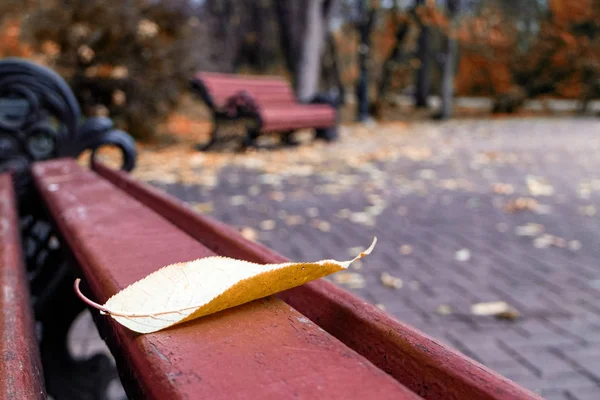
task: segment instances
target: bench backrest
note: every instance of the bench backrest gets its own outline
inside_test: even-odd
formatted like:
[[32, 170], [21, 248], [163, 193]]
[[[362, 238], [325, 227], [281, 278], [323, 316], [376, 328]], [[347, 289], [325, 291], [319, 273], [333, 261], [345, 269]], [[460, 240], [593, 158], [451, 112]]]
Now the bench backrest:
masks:
[[289, 83], [280, 77], [270, 76], [263, 77], [215, 73], [200, 72], [195, 75], [194, 84], [205, 91], [204, 95], [204, 99], [209, 105], [217, 110], [222, 109], [230, 97], [241, 92], [245, 92], [251, 96], [259, 107], [268, 105], [279, 104], [283, 105], [296, 103], [295, 95]]

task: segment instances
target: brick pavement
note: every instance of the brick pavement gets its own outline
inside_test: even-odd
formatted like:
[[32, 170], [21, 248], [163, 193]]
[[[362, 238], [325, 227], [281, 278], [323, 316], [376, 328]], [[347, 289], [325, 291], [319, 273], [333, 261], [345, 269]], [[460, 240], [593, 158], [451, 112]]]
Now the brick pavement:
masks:
[[[597, 261], [600, 251], [600, 123], [597, 119], [457, 120], [445, 124], [422, 123], [397, 131], [394, 125], [372, 128], [370, 140], [352, 138], [352, 129], [344, 129], [342, 142], [320, 151], [335, 152], [353, 148], [347, 159], [295, 161], [292, 172], [278, 173], [234, 165], [220, 169], [217, 174], [218, 185], [212, 188], [153, 182], [160, 187], [190, 203], [210, 204], [213, 216], [234, 226], [252, 228], [261, 242], [294, 260], [348, 257], [354, 248], [367, 245], [375, 234], [380, 240], [373, 254], [352, 271], [364, 277], [364, 287], [349, 290], [384, 309], [388, 312], [549, 399], [600, 399], [600, 267]], [[505, 301], [517, 309], [521, 316], [514, 322], [470, 314], [471, 304], [486, 301]], [[527, 209], [509, 213], [504, 207], [520, 197], [538, 202]], [[382, 271], [403, 279], [403, 288], [394, 289], [382, 285], [380, 278]], [[350, 161], [368, 151], [375, 155], [390, 150], [391, 156], [366, 156], [363, 164]], [[516, 232], [542, 228], [535, 236], [520, 236]], [[466, 248], [470, 256], [457, 261], [455, 252]], [[447, 315], [437, 312], [441, 304], [452, 312]], [[545, 247], [552, 240], [556, 245]]]

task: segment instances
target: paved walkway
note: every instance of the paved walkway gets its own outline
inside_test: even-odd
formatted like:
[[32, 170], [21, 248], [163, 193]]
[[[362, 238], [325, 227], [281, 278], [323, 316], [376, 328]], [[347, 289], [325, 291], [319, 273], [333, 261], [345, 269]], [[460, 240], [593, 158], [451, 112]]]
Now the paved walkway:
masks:
[[[239, 227], [247, 237], [253, 237], [294, 260], [351, 257], [375, 235], [380, 239], [374, 253], [350, 273], [331, 279], [402, 320], [443, 341], [548, 399], [600, 399], [600, 214], [600, 121], [596, 119], [564, 119], [455, 121], [443, 124], [388, 125], [367, 129], [345, 129], [342, 142], [332, 146], [245, 155], [231, 160], [231, 166], [219, 168], [209, 187], [156, 183], [161, 187], [219, 219]], [[504, 300], [521, 314], [515, 321], [471, 314], [473, 303]]]
[[[240, 228], [245, 236], [259, 241], [296, 260], [352, 257], [376, 235], [380, 239], [374, 253], [347, 273], [334, 274], [330, 279], [414, 326], [549, 399], [600, 399], [600, 244], [600, 119], [510, 119], [506, 120], [472, 120], [404, 125], [399, 123], [370, 127], [343, 128], [341, 142], [331, 145], [318, 144], [291, 149], [260, 151], [242, 155], [189, 153], [184, 158], [173, 154], [142, 152], [136, 177], [145, 179], [193, 205], [198, 210]], [[504, 301], [519, 313], [519, 318], [510, 320], [472, 314], [471, 306], [479, 302]], [[89, 354], [103, 344], [91, 338], [83, 320], [75, 341]]]

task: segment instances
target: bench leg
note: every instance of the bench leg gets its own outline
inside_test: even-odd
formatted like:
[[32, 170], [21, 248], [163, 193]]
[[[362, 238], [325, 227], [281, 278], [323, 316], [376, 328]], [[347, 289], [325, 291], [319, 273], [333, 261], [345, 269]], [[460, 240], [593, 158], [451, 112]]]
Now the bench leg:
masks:
[[250, 147], [254, 147], [256, 144], [256, 140], [258, 137], [260, 133], [258, 130], [249, 128], [245, 137], [242, 144], [242, 149], [244, 150]]
[[316, 131], [315, 139], [319, 139], [323, 140], [327, 142], [332, 142], [338, 139], [339, 136], [338, 131], [338, 127], [336, 126], [331, 126], [333, 127], [323, 128], [318, 128], [314, 131]]
[[289, 146], [297, 146], [301, 143], [300, 142], [294, 138], [294, 132], [296, 131], [288, 131], [282, 133], [282, 141], [284, 145]]
[[97, 354], [91, 357], [75, 360], [68, 347], [68, 334], [74, 320], [85, 308], [74, 293], [72, 286], [75, 276], [65, 259], [63, 253], [43, 210], [39, 207], [41, 200], [31, 191], [20, 199], [21, 213], [21, 225], [24, 248], [24, 254], [30, 278], [30, 289], [34, 302], [33, 306], [37, 323], [41, 330], [40, 351], [43, 370], [48, 394], [57, 399], [85, 399], [102, 400], [106, 399], [108, 387], [112, 380], [117, 378], [116, 368], [106, 355]]
[[40, 320], [42, 327], [42, 338], [40, 346], [43, 367], [48, 393], [56, 399], [86, 399], [103, 400], [107, 399], [107, 392], [110, 382], [117, 378], [117, 372], [110, 359], [104, 354], [96, 354], [86, 359], [75, 360], [68, 349], [68, 332], [74, 320], [84, 308], [80, 305], [72, 289], [72, 282], [74, 277], [69, 270], [58, 287], [48, 305], [52, 311], [43, 316]]

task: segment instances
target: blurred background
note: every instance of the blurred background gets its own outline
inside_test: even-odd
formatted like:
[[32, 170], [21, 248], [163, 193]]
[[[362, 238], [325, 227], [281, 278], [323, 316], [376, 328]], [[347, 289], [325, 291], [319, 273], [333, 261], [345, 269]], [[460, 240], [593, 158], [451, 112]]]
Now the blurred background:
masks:
[[[132, 0], [116, 4], [98, 1], [4, 0], [1, 5], [0, 56], [24, 56], [51, 66], [70, 82], [88, 115], [109, 114], [139, 139], [150, 139], [158, 135], [157, 124], [168, 119], [186, 97], [188, 80], [196, 70], [281, 75], [293, 83], [299, 97], [308, 97], [318, 91], [334, 92], [345, 106], [344, 120], [392, 120], [419, 117], [450, 117], [454, 106], [457, 115], [542, 111], [597, 112], [591, 101], [600, 95], [600, 42], [597, 37], [600, 6], [597, 0], [491, 0], [485, 1], [473, 0], [314, 0], [309, 1], [261, 0], [243, 2], [228, 0]], [[306, 53], [316, 54], [319, 62], [301, 62]], [[453, 87], [443, 96], [444, 81]], [[459, 98], [452, 105], [452, 91]], [[415, 113], [415, 108], [428, 111]]]
[[[137, 139], [140, 154], [134, 176], [164, 189], [203, 213], [235, 226], [247, 239], [259, 241], [294, 260], [352, 257], [376, 235], [380, 240], [373, 254], [347, 272], [335, 274], [331, 280], [406, 322], [549, 399], [600, 399], [600, 213], [600, 0], [250, 0], [129, 0], [114, 2], [95, 0], [0, 1], [0, 57], [19, 56], [54, 68], [70, 83], [86, 115], [107, 115]], [[198, 152], [194, 145], [207, 140], [212, 128], [211, 111], [189, 89], [189, 79], [198, 71], [281, 76], [291, 83], [299, 100], [324, 92], [341, 105], [340, 139], [332, 144], [310, 141], [310, 132], [300, 132], [301, 146], [279, 146], [266, 135], [256, 147], [241, 151]], [[74, 328], [71, 345], [82, 357], [104, 347], [86, 315]], [[116, 162], [117, 153], [103, 152], [106, 162]]]

